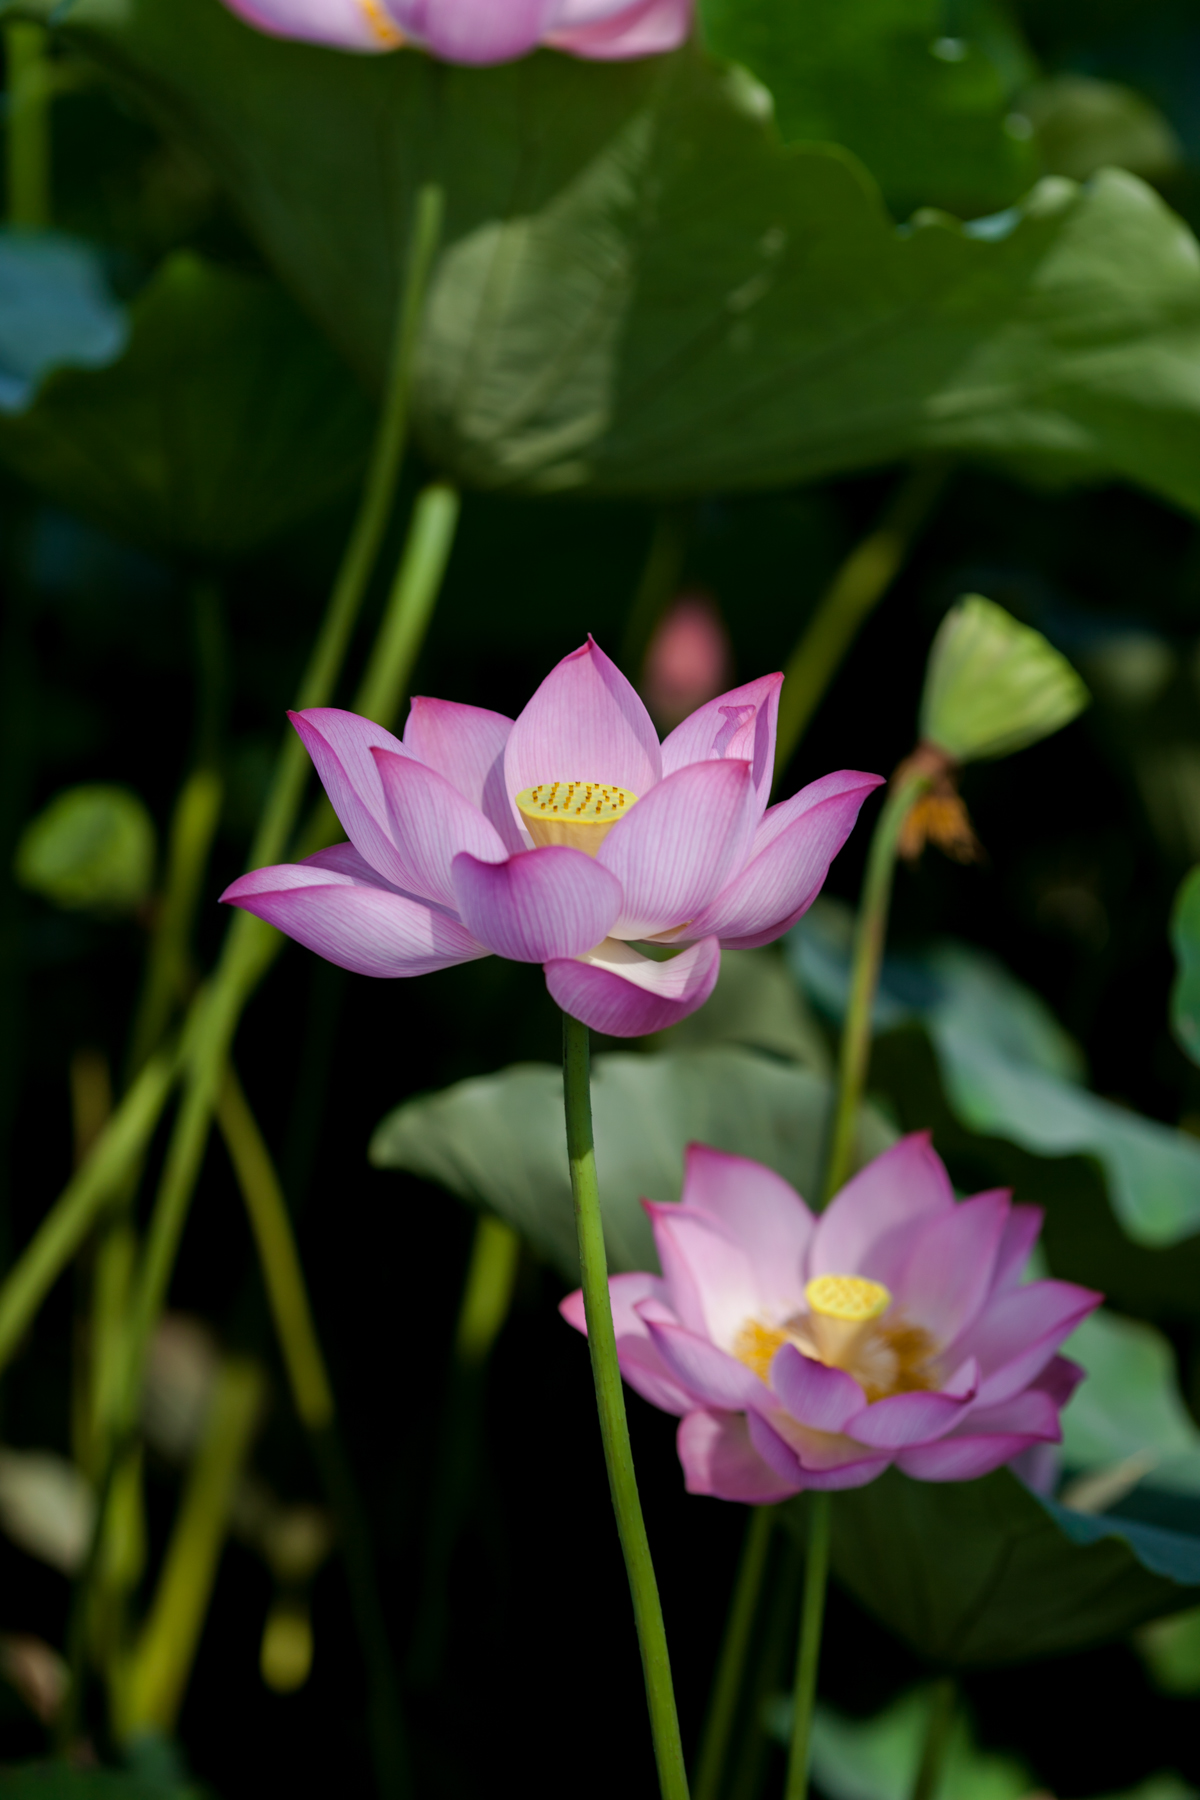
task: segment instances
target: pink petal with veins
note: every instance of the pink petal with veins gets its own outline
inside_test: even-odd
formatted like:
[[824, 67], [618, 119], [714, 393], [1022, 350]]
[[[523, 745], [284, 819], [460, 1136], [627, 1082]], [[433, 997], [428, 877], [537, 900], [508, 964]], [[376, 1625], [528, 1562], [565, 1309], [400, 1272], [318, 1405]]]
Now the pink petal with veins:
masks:
[[564, 1011], [600, 1032], [617, 1037], [636, 1037], [663, 1030], [698, 1009], [710, 996], [719, 974], [720, 950], [716, 938], [706, 938], [665, 963], [641, 956], [626, 943], [611, 938], [583, 957], [545, 963], [546, 985], [552, 997]]
[[948, 1345], [956, 1341], [979, 1314], [990, 1292], [997, 1252], [1002, 1239], [1010, 1207], [1007, 1191], [997, 1191], [978, 1195], [932, 1217], [912, 1233], [908, 1255], [889, 1284], [897, 1308], [909, 1322], [927, 1331], [937, 1345]]
[[586, 59], [601, 60], [625, 60], [661, 54], [678, 48], [687, 38], [691, 28], [693, 0], [624, 0], [616, 7], [593, 0], [566, 0], [556, 15], [555, 26], [544, 41], [551, 46]]
[[440, 59], [458, 64], [485, 65], [508, 61], [534, 50], [558, 13], [563, 0], [388, 0], [389, 8], [403, 31]]
[[727, 948], [754, 948], [778, 938], [802, 916], [820, 893], [830, 865], [851, 832], [864, 799], [881, 783], [878, 777], [843, 770], [812, 784], [793, 799], [809, 801], [778, 826], [769, 813], [759, 826], [747, 865], [692, 921], [687, 935], [715, 933]]
[[[645, 1399], [666, 1412], [680, 1416], [692, 1410], [695, 1399], [674, 1377], [651, 1340], [648, 1327], [636, 1310], [642, 1301], [655, 1301], [661, 1309], [666, 1286], [661, 1277], [639, 1272], [610, 1277], [610, 1298], [620, 1366], [624, 1380]], [[565, 1320], [586, 1337], [587, 1331], [582, 1291], [577, 1289], [561, 1301], [559, 1309]]]
[[750, 760], [760, 819], [773, 781], [776, 729], [782, 674], [770, 674], [720, 695], [697, 709], [664, 740], [662, 747], [662, 766], [664, 776], [695, 762], [727, 757]]
[[621, 887], [612, 875], [584, 852], [563, 846], [549, 846], [515, 855], [502, 862], [487, 861], [465, 851], [455, 855], [450, 869], [459, 912], [474, 936], [496, 954], [520, 962], [540, 962], [559, 957], [572, 957], [604, 938], [621, 904]]
[[799, 1492], [802, 1485], [793, 1457], [794, 1479], [782, 1477], [764, 1461], [753, 1446], [744, 1413], [700, 1409], [687, 1414], [677, 1431], [677, 1449], [688, 1493], [756, 1505], [769, 1505]]
[[[362, 974], [389, 979], [424, 974], [488, 954], [453, 914], [399, 893], [383, 881], [343, 845], [298, 865], [282, 865], [255, 871], [232, 883], [220, 899], [250, 911], [334, 964]], [[363, 873], [352, 872], [354, 858]]]
[[319, 708], [287, 714], [309, 754], [332, 805], [349, 839], [372, 867], [393, 884], [404, 887], [408, 875], [395, 850], [380, 773], [371, 753], [376, 747], [404, 756], [404, 747], [390, 732], [361, 716], [334, 708]]
[[225, 0], [230, 9], [263, 32], [280, 37], [308, 41], [350, 50], [381, 52], [396, 48], [401, 36], [391, 22], [384, 0]]
[[[648, 938], [692, 919], [744, 866], [754, 829], [756, 805], [748, 761], [699, 762], [667, 776], [612, 828], [600, 846], [596, 860], [620, 880], [624, 902], [612, 935], [627, 939]], [[696, 929], [696, 938], [715, 934]]]
[[452, 860], [464, 850], [485, 863], [502, 863], [508, 858], [505, 846], [494, 826], [445, 777], [412, 756], [378, 749], [372, 751], [379, 773], [387, 809], [389, 833], [400, 868], [405, 872], [404, 887], [458, 910], [452, 875]]
[[803, 1259], [815, 1225], [814, 1217], [796, 1191], [776, 1172], [754, 1161], [693, 1143], [685, 1150], [685, 1171], [681, 1201], [689, 1211], [706, 1215], [740, 1243], [750, 1263], [761, 1302], [771, 1314], [792, 1312], [803, 1285]]
[[656, 731], [645, 706], [627, 679], [589, 637], [587, 644], [561, 661], [542, 683], [515, 722], [505, 747], [505, 790], [511, 805], [516, 794], [539, 783], [557, 780], [615, 783], [643, 799], [661, 777], [661, 754]]
[[949, 1210], [956, 1202], [945, 1168], [931, 1146], [928, 1131], [904, 1137], [854, 1176], [818, 1218], [809, 1254], [809, 1277], [827, 1273], [862, 1275], [890, 1286], [910, 1251], [913, 1225], [935, 1212]]
[[414, 696], [402, 739], [405, 750], [445, 777], [472, 805], [484, 813], [503, 838], [507, 849], [513, 853], [526, 845], [514, 821], [504, 781], [504, 749], [514, 721], [505, 716], [474, 706]]
[[784, 1344], [776, 1353], [770, 1366], [770, 1387], [790, 1415], [803, 1425], [822, 1432], [843, 1434], [849, 1421], [862, 1413], [866, 1404], [863, 1390], [850, 1374], [803, 1355], [793, 1344]]

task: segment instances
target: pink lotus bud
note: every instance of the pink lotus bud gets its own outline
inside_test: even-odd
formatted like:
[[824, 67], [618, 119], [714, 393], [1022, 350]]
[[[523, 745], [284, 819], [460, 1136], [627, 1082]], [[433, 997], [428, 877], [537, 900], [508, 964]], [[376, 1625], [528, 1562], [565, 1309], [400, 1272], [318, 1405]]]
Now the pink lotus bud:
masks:
[[729, 637], [714, 600], [704, 592], [686, 592], [677, 597], [653, 633], [645, 658], [642, 687], [651, 714], [671, 728], [727, 687], [732, 673], [732, 655]]

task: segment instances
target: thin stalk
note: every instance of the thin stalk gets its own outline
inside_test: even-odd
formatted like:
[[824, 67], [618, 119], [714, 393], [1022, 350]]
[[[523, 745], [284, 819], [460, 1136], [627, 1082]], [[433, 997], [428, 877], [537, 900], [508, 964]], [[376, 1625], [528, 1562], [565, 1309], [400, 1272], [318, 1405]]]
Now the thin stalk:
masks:
[[775, 774], [781, 776], [859, 630], [890, 587], [937, 502], [948, 479], [950, 465], [939, 460], [920, 463], [902, 480], [873, 530], [853, 548], [827, 588], [787, 662], [778, 715]]
[[[130, 1351], [126, 1416], [134, 1412], [143, 1351], [166, 1289], [191, 1192], [205, 1148], [225, 1058], [245, 1002], [280, 948], [279, 934], [252, 915], [239, 912], [228, 931], [213, 982], [193, 1000], [186, 1027], [188, 1083], [168, 1153], [139, 1286]], [[323, 704], [331, 697], [369, 577], [368, 552], [379, 547], [393, 498], [403, 449], [416, 328], [440, 228], [441, 190], [432, 186], [421, 191], [397, 325], [389, 386], [363, 500], [297, 700], [301, 708]], [[67, 1186], [0, 1290], [0, 1371], [58, 1274], [77, 1250], [101, 1207], [138, 1161], [163, 1109], [181, 1064], [171, 1062], [167, 1081], [138, 1079], [115, 1111], [86, 1168]], [[252, 868], [280, 859], [294, 827], [309, 762], [293, 732], [283, 746], [249, 861]]]
[[7, 76], [6, 161], [8, 219], [11, 226], [33, 230], [45, 229], [51, 222], [50, 180], [51, 148], [49, 115], [52, 87], [46, 52], [47, 34], [43, 26], [26, 22], [9, 22], [3, 27]]
[[[441, 232], [444, 198], [440, 185], [426, 184], [418, 193], [405, 277], [395, 320], [383, 410], [372, 453], [363, 494], [320, 632], [296, 700], [297, 711], [326, 704], [333, 691], [392, 512], [407, 435], [412, 376], [426, 290]], [[279, 861], [291, 835], [310, 764], [300, 739], [289, 729], [247, 865], [255, 869]]]
[[626, 1565], [641, 1653], [662, 1800], [688, 1800], [688, 1789], [661, 1604], [637, 1488], [612, 1316], [592, 1129], [588, 1027], [564, 1013], [564, 1092], [567, 1145], [576, 1221], [587, 1332], [605, 1458], [617, 1526]]
[[947, 1751], [953, 1734], [957, 1696], [954, 1678], [946, 1677], [934, 1684], [930, 1697], [930, 1703], [920, 1759], [911, 1791], [911, 1800], [933, 1800], [941, 1784]]
[[227, 1064], [217, 1106], [217, 1121], [229, 1151], [252, 1230], [275, 1329], [278, 1338], [297, 1415], [308, 1430], [320, 1430], [332, 1423], [335, 1407], [331, 1384], [315, 1328], [300, 1259], [284, 1195], [268, 1150], [232, 1064]]
[[432, 1687], [438, 1675], [449, 1631], [448, 1583], [455, 1547], [476, 1487], [480, 1430], [488, 1358], [511, 1307], [520, 1251], [520, 1236], [502, 1221], [486, 1213], [477, 1220], [457, 1322], [429, 1494], [421, 1564], [421, 1587], [406, 1669], [409, 1678], [416, 1687]]
[[754, 1624], [758, 1612], [774, 1521], [774, 1509], [766, 1506], [752, 1508], [730, 1608], [700, 1750], [692, 1800], [718, 1800], [735, 1718], [744, 1680], [745, 1667]]
[[889, 790], [872, 837], [853, 943], [851, 984], [841, 1041], [837, 1093], [823, 1193], [827, 1201], [843, 1186], [853, 1169], [856, 1129], [870, 1055], [872, 1014], [883, 954], [900, 830], [915, 800], [931, 785], [931, 777], [917, 768], [903, 775]]
[[127, 1169], [141, 1157], [151, 1137], [176, 1076], [181, 1059], [179, 1050], [160, 1052], [147, 1063], [88, 1156], [43, 1221], [0, 1290], [0, 1371], [6, 1366], [54, 1282], [82, 1245], [102, 1211], [121, 1189]]
[[770, 1572], [765, 1616], [754, 1640], [754, 1665], [746, 1702], [740, 1712], [739, 1739], [728, 1770], [729, 1800], [760, 1800], [766, 1766], [774, 1748], [765, 1728], [764, 1710], [772, 1696], [791, 1678], [795, 1629], [804, 1565], [804, 1547], [794, 1530], [776, 1534], [781, 1543]]
[[794, 1706], [785, 1800], [807, 1800], [811, 1737], [828, 1572], [831, 1529], [831, 1493], [811, 1490], [808, 1496], [808, 1536], [799, 1643], [794, 1686]]

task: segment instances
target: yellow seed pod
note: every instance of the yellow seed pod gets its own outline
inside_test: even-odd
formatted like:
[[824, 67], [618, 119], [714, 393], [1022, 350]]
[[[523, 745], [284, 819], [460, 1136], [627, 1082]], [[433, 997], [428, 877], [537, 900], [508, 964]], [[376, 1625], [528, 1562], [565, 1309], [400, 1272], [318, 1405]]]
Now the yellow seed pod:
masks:
[[821, 1317], [853, 1324], [863, 1324], [881, 1316], [891, 1303], [891, 1293], [882, 1284], [857, 1276], [829, 1274], [813, 1278], [806, 1284], [805, 1295], [811, 1311]]
[[535, 846], [564, 845], [595, 855], [607, 834], [635, 805], [639, 796], [614, 784], [585, 781], [548, 781], [522, 791], [515, 796], [515, 803]]

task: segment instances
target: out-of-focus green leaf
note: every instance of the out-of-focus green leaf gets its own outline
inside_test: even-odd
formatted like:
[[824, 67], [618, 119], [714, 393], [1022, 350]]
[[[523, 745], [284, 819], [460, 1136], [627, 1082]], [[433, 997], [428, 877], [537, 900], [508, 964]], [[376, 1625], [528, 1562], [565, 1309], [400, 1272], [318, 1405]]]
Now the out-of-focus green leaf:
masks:
[[[597, 1163], [609, 1260], [613, 1269], [657, 1269], [652, 1234], [640, 1199], [675, 1200], [681, 1189], [684, 1147], [694, 1139], [765, 1162], [807, 1195], [815, 1194], [831, 1100], [829, 1084], [812, 1072], [731, 1047], [659, 1055], [613, 1054], [595, 1058], [592, 1094]], [[561, 1072], [549, 1065], [520, 1065], [407, 1102], [385, 1118], [373, 1136], [369, 1154], [375, 1166], [401, 1168], [440, 1183], [465, 1200], [495, 1210], [570, 1280], [578, 1280], [577, 1248], [566, 1149]], [[878, 1114], [864, 1110], [860, 1144], [863, 1159], [879, 1153], [895, 1136]]]
[[[926, 1658], [953, 1668], [1017, 1662], [1079, 1648], [1115, 1637], [1145, 1621], [1195, 1604], [1200, 1590], [1200, 1537], [1121, 1519], [1080, 1514], [1034, 1495], [1007, 1469], [967, 1483], [941, 1484], [912, 1481], [893, 1470], [863, 1488], [838, 1495], [833, 1511], [833, 1569], [859, 1602]], [[803, 1499], [786, 1503], [783, 1513], [800, 1526]]]
[[[850, 1719], [825, 1706], [818, 1706], [812, 1729], [812, 1770], [816, 1786], [831, 1800], [909, 1800], [920, 1763], [934, 1689], [925, 1686], [908, 1692], [872, 1719]], [[931, 1800], [1022, 1800], [1034, 1787], [1028, 1771], [1015, 1759], [978, 1749], [965, 1714], [958, 1710]], [[792, 1700], [782, 1695], [769, 1704], [766, 1719], [771, 1734], [783, 1745], [790, 1743]]]
[[658, 1047], [674, 1052], [708, 1047], [717, 1044], [736, 1044], [795, 1062], [827, 1075], [833, 1065], [825, 1038], [777, 947], [769, 946], [758, 949], [723, 951], [716, 989], [704, 1006], [677, 1025], [657, 1036]]
[[829, 141], [843, 144], [862, 158], [897, 211], [905, 215], [920, 204], [938, 205], [965, 216], [992, 211], [1011, 204], [1041, 172], [1029, 122], [1012, 109], [1013, 94], [1034, 75], [1033, 62], [1009, 16], [989, 0], [956, 9], [955, 36], [947, 36], [946, 8], [935, 0], [807, 0], [803, 7], [770, 0], [702, 0], [699, 16], [710, 49], [746, 66], [772, 92], [778, 130], [786, 141]]
[[[1042, 1156], [1089, 1155], [1102, 1164], [1113, 1208], [1125, 1232], [1138, 1243], [1158, 1247], [1200, 1232], [1200, 1141], [1099, 1097], [1081, 1086], [1064, 1038], [1041, 1001], [992, 959], [964, 945], [941, 945], [921, 956], [886, 960], [874, 1014], [878, 1032], [918, 1019], [934, 1043], [947, 1102], [960, 1121], [976, 1133], [1004, 1138]], [[849, 983], [848, 916], [822, 901], [792, 932], [788, 941], [793, 968], [815, 1002], [836, 1018], [841, 1016]]]
[[936, 635], [929, 656], [920, 712], [920, 735], [948, 752], [959, 763], [1007, 756], [1063, 728], [1087, 706], [1090, 697], [1079, 675], [1042, 634], [1019, 622], [1003, 609], [980, 595], [968, 595], [948, 611]]
[[1200, 1607], [1168, 1618], [1152, 1622], [1135, 1634], [1134, 1643], [1157, 1686], [1171, 1694], [1194, 1694], [1200, 1691]]
[[1150, 1487], [1200, 1495], [1200, 1435], [1179, 1392], [1174, 1353], [1168, 1341], [1153, 1327], [1101, 1309], [1086, 1319], [1063, 1347], [1063, 1353], [1081, 1363], [1088, 1375], [1062, 1413], [1063, 1459], [1069, 1470], [1130, 1469], [1129, 1488], [1144, 1477]]
[[86, 784], [62, 791], [23, 830], [15, 853], [15, 874], [21, 885], [44, 896], [62, 908], [122, 915], [136, 910], [148, 896], [154, 873], [156, 842], [153, 823], [141, 799], [125, 788], [104, 784]]
[[[496, 69], [450, 67], [418, 54], [354, 57], [254, 33], [213, 0], [77, 0], [61, 18], [64, 35], [135, 90], [169, 130], [184, 131], [222, 176], [277, 269], [360, 369], [379, 382], [416, 187], [437, 177], [448, 196], [444, 248], [432, 283], [413, 405], [424, 450], [457, 479], [489, 488], [659, 495], [786, 484], [938, 450], [1002, 461], [1047, 478], [1124, 476], [1195, 510], [1200, 508], [1200, 256], [1193, 234], [1135, 177], [1112, 171], [1083, 191], [1058, 178], [1039, 185], [1024, 206], [965, 226], [928, 211], [897, 232], [857, 161], [839, 147], [780, 148], [768, 121], [769, 99], [750, 75], [709, 63], [695, 48], [637, 62], [603, 65], [542, 53]], [[33, 16], [57, 16], [56, 0], [25, 0]]]
[[1147, 180], [1158, 180], [1176, 171], [1183, 161], [1183, 149], [1169, 122], [1146, 98], [1126, 86], [1071, 72], [1040, 83], [1022, 96], [1021, 109], [1034, 126], [1039, 150], [1048, 172], [1083, 181], [1104, 167], [1121, 167]]
[[1194, 1062], [1200, 1063], [1200, 866], [1185, 878], [1177, 893], [1171, 920], [1171, 938], [1178, 964], [1178, 972], [1171, 999], [1171, 1022], [1176, 1036]]
[[361, 470], [372, 427], [371, 404], [325, 342], [277, 285], [180, 252], [168, 259], [131, 309], [132, 338], [123, 357], [94, 372], [61, 368], [43, 380], [24, 411], [0, 417], [0, 460], [57, 502], [89, 516], [116, 534], [155, 548], [207, 557], [242, 554], [344, 493]]
[[205, 1790], [177, 1770], [177, 1757], [171, 1754], [173, 1746], [164, 1744], [162, 1757], [154, 1755], [157, 1745], [135, 1745], [131, 1766], [126, 1769], [76, 1768], [62, 1761], [32, 1763], [0, 1770], [0, 1797], [4, 1800], [212, 1800]]
[[40, 380], [56, 368], [96, 369], [109, 364], [123, 352], [128, 339], [128, 324], [124, 309], [111, 294], [99, 259], [88, 246], [57, 233], [32, 234], [0, 228], [0, 415], [17, 411], [27, 405]]

